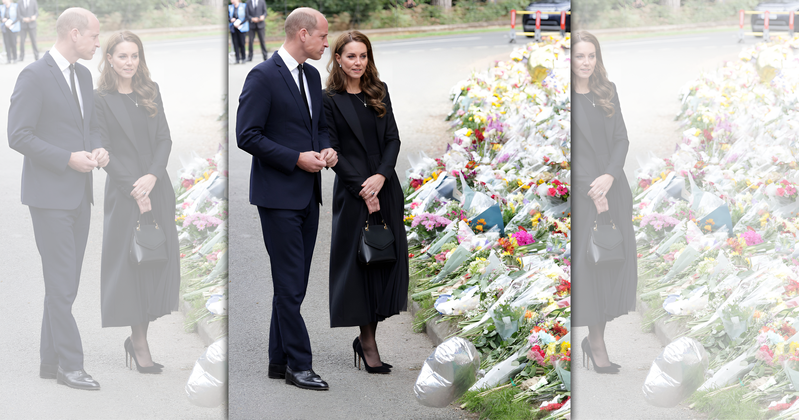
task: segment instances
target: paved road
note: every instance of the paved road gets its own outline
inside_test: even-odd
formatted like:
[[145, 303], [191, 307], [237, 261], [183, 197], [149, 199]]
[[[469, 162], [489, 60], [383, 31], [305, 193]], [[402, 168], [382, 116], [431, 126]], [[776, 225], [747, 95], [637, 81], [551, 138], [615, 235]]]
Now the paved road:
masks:
[[[378, 337], [382, 357], [396, 367], [389, 376], [367, 374], [352, 367], [351, 341], [359, 333], [357, 328], [329, 328], [328, 295], [328, 275], [331, 210], [329, 204], [323, 207], [308, 293], [302, 311], [307, 324], [314, 353], [314, 369], [332, 385], [330, 392], [320, 393], [301, 390], [277, 380], [267, 379], [267, 342], [272, 292], [268, 259], [264, 247], [256, 208], [248, 204], [250, 156], [231, 145], [230, 152], [231, 263], [229, 345], [230, 360], [229, 417], [233, 419], [271, 418], [270, 413], [279, 413], [282, 419], [326, 418], [331, 419], [459, 419], [468, 414], [454, 408], [433, 409], [422, 406], [415, 401], [412, 388], [423, 362], [434, 347], [426, 335], [411, 333], [411, 317], [407, 312], [391, 318], [379, 326]], [[397, 170], [401, 177], [408, 166], [407, 154], [423, 150], [432, 156], [442, 154], [449, 136], [443, 119], [449, 110], [448, 91], [455, 83], [469, 76], [473, 69], [484, 70], [494, 60], [506, 59], [512, 48], [504, 34], [487, 33], [445, 37], [374, 43], [375, 60], [382, 79], [388, 83], [403, 144]], [[230, 65], [229, 72], [231, 105], [230, 134], [232, 140], [237, 100], [246, 75], [253, 63], [245, 65]], [[323, 174], [324, 201], [330, 203], [334, 176], [332, 170]], [[330, 58], [327, 54], [321, 61], [312, 63], [321, 72]]]
[[[150, 343], [155, 359], [167, 367], [162, 375], [142, 375], [125, 367], [123, 343], [130, 330], [126, 328], [101, 328], [100, 311], [100, 260], [102, 237], [102, 207], [105, 172], [95, 172], [94, 197], [97, 205], [93, 207], [90, 233], [80, 289], [73, 310], [82, 335], [85, 357], [85, 369], [103, 385], [100, 392], [74, 390], [38, 377], [39, 358], [38, 349], [44, 291], [40, 260], [35, 244], [28, 208], [20, 204], [20, 177], [23, 158], [16, 152], [4, 146], [0, 152], [0, 201], [5, 219], [3, 233], [0, 237], [1, 260], [2, 320], [0, 324], [0, 379], [0, 417], [10, 419], [219, 419], [225, 416], [225, 407], [211, 409], [192, 406], [184, 394], [184, 387], [196, 360], [204, 352], [204, 345], [197, 334], [183, 332], [183, 315], [176, 313], [162, 318], [150, 325]], [[217, 119], [223, 108], [222, 97], [225, 88], [224, 37], [145, 43], [148, 64], [153, 78], [160, 86], [174, 144], [169, 166], [171, 177], [180, 167], [179, 156], [195, 151], [204, 156], [214, 153], [224, 133]], [[8, 106], [17, 75], [29, 62], [0, 66], [0, 126], [5, 144]], [[102, 55], [98, 50], [93, 61], [85, 64], [97, 77], [97, 66]]]
[[[735, 59], [743, 44], [736, 44], [737, 32], [720, 32], [690, 35], [660, 37], [608, 42], [602, 44], [603, 58], [610, 80], [616, 82], [631, 144], [625, 168], [628, 178], [634, 179], [634, 170], [639, 166], [636, 156], [644, 157], [650, 151], [661, 157], [668, 157], [681, 137], [674, 117], [679, 109], [677, 93], [684, 84], [699, 76], [701, 71], [715, 69], [725, 61]], [[574, 415], [574, 419], [680, 419], [705, 418], [701, 414], [682, 407], [667, 409], [655, 407], [646, 403], [641, 389], [652, 362], [663, 349], [655, 334], [640, 333], [641, 317], [637, 312], [609, 322], [606, 332], [606, 340], [611, 359], [624, 367], [619, 375], [600, 375], [581, 367], [582, 353], [578, 344], [587, 334], [587, 328], [575, 328], [573, 334]], [[752, 45], [756, 39], [749, 37], [744, 45]]]

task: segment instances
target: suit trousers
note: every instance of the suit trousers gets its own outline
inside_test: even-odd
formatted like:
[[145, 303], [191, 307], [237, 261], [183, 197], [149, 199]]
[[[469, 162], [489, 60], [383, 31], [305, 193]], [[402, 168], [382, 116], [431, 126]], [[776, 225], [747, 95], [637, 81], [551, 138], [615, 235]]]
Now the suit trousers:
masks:
[[248, 58], [250, 61], [253, 57], [254, 38], [257, 34], [261, 48], [262, 54], [262, 59], [265, 61], [267, 58], [267, 51], [265, 43], [265, 28], [256, 28], [255, 25], [251, 24], [249, 32]]
[[245, 34], [235, 29], [231, 33], [231, 38], [237, 62], [243, 61], [246, 59], [245, 54]]
[[24, 59], [25, 51], [25, 47], [26, 35], [29, 34], [30, 36], [31, 46], [35, 60], [38, 60], [39, 56], [39, 53], [37, 45], [36, 27], [30, 28], [23, 27], [19, 32], [20, 40], [19, 59], [22, 60]]
[[306, 326], [300, 312], [300, 308], [306, 293], [319, 219], [319, 204], [313, 199], [304, 210], [287, 210], [258, 207], [265, 244], [270, 259], [273, 287], [273, 296], [268, 351], [270, 364], [287, 364], [292, 370], [299, 371], [312, 369], [312, 356], [310, 342]]
[[89, 190], [78, 207], [72, 210], [48, 209], [29, 207], [33, 224], [35, 239], [42, 260], [45, 288], [44, 310], [41, 331], [40, 356], [42, 364], [57, 364], [66, 371], [83, 370], [83, 351], [79, 330], [72, 313], [72, 306], [77, 294], [83, 260], [89, 232], [91, 209]]
[[16, 33], [9, 31], [3, 31], [3, 38], [6, 52], [7, 62], [10, 63], [17, 59], [16, 34]]

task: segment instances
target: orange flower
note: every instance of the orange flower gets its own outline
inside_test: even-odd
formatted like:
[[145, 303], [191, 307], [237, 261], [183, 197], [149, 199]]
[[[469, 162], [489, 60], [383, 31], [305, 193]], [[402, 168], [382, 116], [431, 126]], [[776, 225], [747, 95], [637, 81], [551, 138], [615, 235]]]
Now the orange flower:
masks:
[[533, 315], [533, 313], [529, 310], [528, 309], [525, 313], [525, 318], [527, 319], [531, 319]]

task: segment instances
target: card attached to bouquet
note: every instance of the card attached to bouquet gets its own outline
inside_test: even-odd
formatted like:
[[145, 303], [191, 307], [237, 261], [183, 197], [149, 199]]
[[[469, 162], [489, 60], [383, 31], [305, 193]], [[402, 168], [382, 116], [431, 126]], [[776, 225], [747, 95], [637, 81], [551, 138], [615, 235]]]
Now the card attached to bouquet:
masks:
[[711, 212], [706, 216], [699, 220], [698, 226], [702, 227], [706, 226], [710, 226], [712, 232], [718, 231], [723, 226], [727, 227], [728, 236], [732, 234], [732, 224], [730, 211], [727, 204], [723, 204]]

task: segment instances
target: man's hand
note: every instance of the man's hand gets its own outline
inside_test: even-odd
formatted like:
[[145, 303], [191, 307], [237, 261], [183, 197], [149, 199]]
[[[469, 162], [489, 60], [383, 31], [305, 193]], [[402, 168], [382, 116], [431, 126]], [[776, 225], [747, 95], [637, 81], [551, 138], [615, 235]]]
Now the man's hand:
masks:
[[130, 194], [133, 198], [138, 200], [144, 198], [149, 198], [149, 195], [156, 183], [157, 177], [151, 174], [147, 174], [139, 178], [133, 185], [133, 189]]
[[338, 160], [337, 153], [334, 149], [330, 148], [326, 148], [321, 151], [321, 159], [325, 160], [327, 168], [331, 168], [336, 165]]
[[608, 198], [604, 197], [604, 196], [593, 200], [598, 214], [600, 214], [604, 212], [609, 210], [609, 207], [607, 199]]
[[141, 214], [145, 213], [152, 210], [150, 198], [148, 197], [144, 197], [144, 198], [136, 200], [138, 206]]
[[369, 213], [370, 214], [374, 213], [380, 210], [380, 207], [379, 200], [375, 197], [364, 200], [366, 201], [366, 202]]
[[108, 152], [103, 148], [97, 148], [92, 151], [92, 157], [97, 163], [97, 168], [102, 168], [106, 166], [110, 161], [110, 156]]
[[98, 164], [96, 160], [94, 160], [91, 153], [84, 151], [79, 151], [71, 153], [71, 155], [68, 164], [70, 168], [76, 171], [85, 173], [90, 172], [95, 168], [96, 168]]
[[361, 186], [363, 187], [359, 194], [363, 199], [376, 198], [378, 194], [382, 188], [386, 178], [380, 174], [375, 174], [368, 178], [364, 182]]
[[320, 153], [313, 151], [310, 151], [301, 153], [297, 162], [297, 166], [301, 169], [307, 172], [315, 173], [321, 171], [327, 164]]

